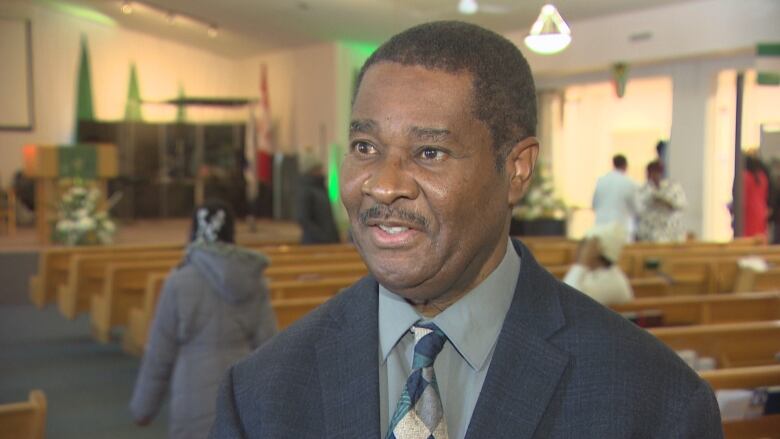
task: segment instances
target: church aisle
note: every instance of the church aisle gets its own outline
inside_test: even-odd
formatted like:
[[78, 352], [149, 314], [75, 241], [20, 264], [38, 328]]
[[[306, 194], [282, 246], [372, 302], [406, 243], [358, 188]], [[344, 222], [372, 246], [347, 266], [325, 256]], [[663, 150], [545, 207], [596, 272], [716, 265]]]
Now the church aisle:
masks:
[[46, 437], [53, 439], [93, 439], [166, 438], [167, 406], [151, 425], [145, 428], [138, 427], [133, 423], [127, 406], [139, 365], [139, 359], [124, 354], [117, 343], [100, 345], [90, 337], [88, 316], [84, 315], [74, 321], [64, 320], [53, 305], [40, 311], [31, 305], [0, 306], [0, 404], [26, 399], [28, 392], [36, 388], [44, 391], [48, 400], [48, 408]]

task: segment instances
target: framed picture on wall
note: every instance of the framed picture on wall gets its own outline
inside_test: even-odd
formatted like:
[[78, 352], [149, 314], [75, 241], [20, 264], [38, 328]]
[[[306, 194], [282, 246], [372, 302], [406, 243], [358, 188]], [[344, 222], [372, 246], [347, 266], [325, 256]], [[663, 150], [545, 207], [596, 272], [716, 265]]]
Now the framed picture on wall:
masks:
[[34, 115], [31, 28], [31, 22], [26, 19], [0, 17], [0, 130], [15, 130], [28, 131], [33, 129], [34, 123]]

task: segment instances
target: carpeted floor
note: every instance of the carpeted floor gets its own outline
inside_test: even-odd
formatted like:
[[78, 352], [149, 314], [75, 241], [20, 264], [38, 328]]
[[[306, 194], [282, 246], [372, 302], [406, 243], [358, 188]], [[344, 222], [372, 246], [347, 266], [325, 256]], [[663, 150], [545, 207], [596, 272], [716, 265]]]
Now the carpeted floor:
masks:
[[36, 388], [44, 391], [48, 399], [47, 432], [46, 437], [50, 439], [93, 439], [166, 438], [167, 407], [149, 427], [139, 428], [132, 421], [127, 407], [139, 365], [139, 359], [124, 354], [117, 343], [102, 345], [94, 341], [89, 334], [89, 322], [86, 315], [74, 321], [68, 321], [59, 314], [53, 305], [40, 311], [31, 305], [0, 305], [0, 403], [25, 400], [29, 391]]
[[30, 277], [37, 272], [38, 258], [38, 251], [0, 251], [0, 307], [10, 305], [19, 305], [28, 304], [30, 301], [27, 293], [29, 288], [28, 285]]

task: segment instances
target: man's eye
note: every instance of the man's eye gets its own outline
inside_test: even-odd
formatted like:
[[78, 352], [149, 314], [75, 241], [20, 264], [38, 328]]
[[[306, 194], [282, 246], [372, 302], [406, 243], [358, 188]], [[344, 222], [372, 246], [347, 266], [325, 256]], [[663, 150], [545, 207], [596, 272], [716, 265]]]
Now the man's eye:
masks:
[[376, 153], [376, 148], [371, 144], [366, 142], [358, 141], [353, 144], [353, 149], [358, 153], [367, 155]]
[[441, 160], [445, 158], [445, 152], [438, 149], [432, 148], [424, 148], [420, 153], [421, 157], [426, 160]]

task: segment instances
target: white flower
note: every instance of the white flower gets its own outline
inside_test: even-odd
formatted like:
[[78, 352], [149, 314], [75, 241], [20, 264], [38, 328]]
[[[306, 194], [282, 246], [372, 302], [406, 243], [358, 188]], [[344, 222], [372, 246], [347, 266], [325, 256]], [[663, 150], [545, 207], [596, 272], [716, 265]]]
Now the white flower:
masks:
[[72, 221], [65, 219], [66, 220], [62, 220], [58, 221], [56, 227], [59, 232], [67, 233], [74, 229], [74, 224]]
[[104, 231], [108, 232], [109, 233], [113, 233], [116, 229], [114, 222], [110, 220], [106, 220], [102, 222], [102, 223]]
[[78, 220], [77, 224], [77, 228], [82, 231], [85, 231], [93, 229], [96, 225], [95, 220], [89, 217], [83, 217]]

